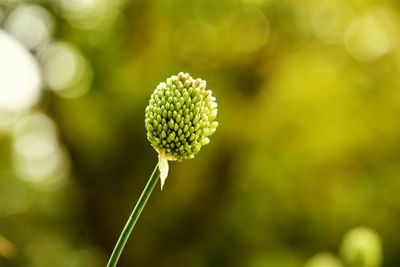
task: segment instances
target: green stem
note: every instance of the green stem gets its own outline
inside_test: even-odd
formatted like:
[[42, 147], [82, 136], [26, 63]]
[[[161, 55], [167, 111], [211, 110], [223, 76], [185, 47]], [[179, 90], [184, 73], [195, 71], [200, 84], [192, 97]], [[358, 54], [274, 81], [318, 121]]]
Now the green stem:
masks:
[[157, 183], [160, 173], [159, 169], [157, 164], [144, 189], [129, 218], [124, 227], [112, 253], [108, 263], [106, 267], [116, 267], [117, 263], [125, 245], [145, 205], [152, 191]]

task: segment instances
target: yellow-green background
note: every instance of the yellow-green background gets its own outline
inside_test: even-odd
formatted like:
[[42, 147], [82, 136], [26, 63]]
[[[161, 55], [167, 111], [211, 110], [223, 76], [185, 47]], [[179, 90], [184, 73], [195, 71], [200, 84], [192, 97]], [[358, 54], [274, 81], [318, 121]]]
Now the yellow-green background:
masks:
[[[2, 245], [9, 249], [0, 258], [0, 267], [98, 267], [104, 265], [126, 220], [157, 160], [156, 153], [147, 141], [144, 126], [144, 111], [150, 95], [159, 82], [180, 71], [205, 79], [219, 103], [219, 126], [209, 145], [203, 148], [195, 159], [172, 164], [164, 190], [155, 189], [122, 255], [119, 266], [182, 267], [289, 267], [302, 266], [312, 255], [325, 250], [337, 253], [343, 235], [355, 226], [365, 225], [375, 230], [383, 239], [384, 267], [400, 266], [400, 125], [399, 121], [400, 109], [400, 5], [398, 1], [348, 0], [169, 0], [95, 0], [99, 8], [80, 17], [66, 11], [55, 1], [27, 1], [46, 8], [54, 21], [52, 42], [64, 42], [74, 47], [87, 62], [90, 70], [84, 73], [88, 92], [78, 97], [65, 97], [45, 86], [39, 103], [30, 112], [45, 114], [54, 124], [69, 167], [63, 184], [48, 188], [19, 176], [13, 152], [13, 127], [23, 114], [0, 133], [0, 256]], [[0, 1], [3, 19], [24, 1]]]

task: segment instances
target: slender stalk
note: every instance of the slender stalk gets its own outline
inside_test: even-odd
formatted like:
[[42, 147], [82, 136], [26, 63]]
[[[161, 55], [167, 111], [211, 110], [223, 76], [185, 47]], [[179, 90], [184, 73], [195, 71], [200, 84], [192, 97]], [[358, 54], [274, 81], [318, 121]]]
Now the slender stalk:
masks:
[[120, 256], [127, 241], [145, 205], [152, 191], [157, 183], [160, 173], [159, 169], [157, 164], [144, 189], [141, 195], [124, 227], [112, 253], [108, 263], [106, 267], [114, 267], [116, 266]]

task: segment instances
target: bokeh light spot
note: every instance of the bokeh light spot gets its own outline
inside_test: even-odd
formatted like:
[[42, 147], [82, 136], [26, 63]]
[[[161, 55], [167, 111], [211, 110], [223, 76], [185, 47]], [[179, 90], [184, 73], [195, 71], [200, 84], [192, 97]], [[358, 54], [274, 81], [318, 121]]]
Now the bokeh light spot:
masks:
[[57, 3], [62, 15], [72, 24], [76, 27], [83, 29], [90, 30], [94, 30], [103, 28], [112, 24], [117, 15], [119, 10], [119, 6], [122, 5], [125, 0], [117, 0], [113, 1], [101, 0], [56, 0]]
[[262, 48], [267, 42], [269, 35], [269, 22], [266, 16], [260, 9], [252, 7], [247, 7], [237, 12], [232, 16], [226, 33], [229, 39], [227, 40], [234, 50], [245, 53], [254, 52]]
[[20, 5], [12, 11], [5, 21], [4, 28], [29, 48], [33, 50], [40, 48], [43, 45], [50, 40], [53, 28], [53, 20], [51, 16], [47, 10], [40, 6], [36, 5]]
[[41, 74], [37, 63], [35, 59], [24, 46], [4, 31], [0, 30], [0, 109], [12, 112], [18, 112], [26, 110], [34, 106], [39, 100], [41, 89]]
[[68, 162], [65, 153], [58, 143], [56, 129], [54, 124], [48, 116], [38, 112], [24, 116], [16, 125], [14, 131], [13, 145], [14, 159], [14, 164], [18, 177], [25, 181], [31, 182], [44, 189], [56, 189], [64, 184], [67, 170]]
[[343, 237], [342, 244], [340, 249], [340, 253], [347, 266], [353, 266], [361, 264], [364, 266], [376, 267], [381, 266], [383, 252], [382, 251], [381, 237], [373, 230], [371, 228], [360, 226], [351, 230]]
[[80, 14], [82, 16], [94, 10], [98, 4], [99, 4], [100, 0], [61, 0], [59, 1], [64, 10], [66, 11], [75, 13], [76, 15]]
[[304, 267], [344, 267], [344, 266], [340, 259], [336, 256], [329, 252], [322, 252], [315, 255], [308, 260], [304, 265]]
[[47, 86], [58, 94], [64, 97], [74, 98], [81, 96], [87, 92], [90, 88], [92, 75], [91, 74], [91, 69], [89, 64], [86, 60], [75, 48], [68, 44], [59, 42], [61, 43], [54, 43], [45, 48], [40, 55], [43, 69], [43, 75]]
[[397, 17], [390, 11], [383, 9], [378, 9], [352, 22], [346, 31], [344, 38], [345, 45], [347, 50], [355, 59], [368, 62], [376, 60], [390, 52], [397, 44], [398, 40], [398, 31], [396, 24]]

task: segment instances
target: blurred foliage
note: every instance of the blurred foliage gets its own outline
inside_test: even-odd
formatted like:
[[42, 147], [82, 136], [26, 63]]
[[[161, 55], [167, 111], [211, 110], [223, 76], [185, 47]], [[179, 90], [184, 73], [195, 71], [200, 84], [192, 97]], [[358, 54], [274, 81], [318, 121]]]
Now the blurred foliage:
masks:
[[[393, 267], [400, 265], [398, 225], [400, 218], [400, 163], [400, 91], [399, 2], [391, 0], [376, 1], [344, 0], [221, 0], [163, 1], [141, 0], [40, 0], [34, 1], [0, 0], [0, 26], [28, 48], [40, 64], [43, 82], [40, 101], [21, 112], [0, 111], [0, 266], [12, 267], [27, 266], [33, 267], [104, 266], [117, 238], [157, 159], [155, 153], [146, 139], [144, 127], [144, 110], [155, 86], [169, 76], [184, 71], [205, 79], [219, 102], [219, 127], [211, 142], [195, 159], [173, 164], [164, 191], [155, 190], [121, 258], [120, 266], [208, 266], [290, 267], [301, 266], [319, 251], [336, 251], [345, 232], [358, 225], [367, 225], [377, 231], [383, 240], [384, 261], [382, 266]], [[323, 253], [323, 260], [339, 265], [333, 255]], [[0, 88], [1, 99], [12, 88]]]

